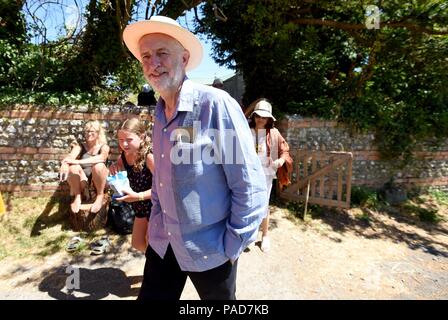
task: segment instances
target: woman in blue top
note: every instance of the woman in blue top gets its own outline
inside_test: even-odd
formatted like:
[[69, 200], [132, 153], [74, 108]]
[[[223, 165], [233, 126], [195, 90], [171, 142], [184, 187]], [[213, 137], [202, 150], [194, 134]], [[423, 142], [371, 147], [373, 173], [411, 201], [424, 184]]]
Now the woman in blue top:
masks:
[[151, 144], [150, 139], [146, 133], [147, 132], [145, 124], [136, 118], [126, 120], [120, 124], [117, 135], [120, 148], [122, 152], [120, 157], [115, 164], [110, 167], [110, 173], [113, 175], [118, 171], [126, 170], [130, 185], [132, 190], [124, 190], [125, 196], [116, 199], [116, 200], [130, 202], [135, 214], [132, 236], [132, 246], [139, 251], [145, 252], [147, 245], [147, 235], [148, 222], [152, 206], [151, 199], [152, 175], [154, 168], [154, 160], [151, 151]]

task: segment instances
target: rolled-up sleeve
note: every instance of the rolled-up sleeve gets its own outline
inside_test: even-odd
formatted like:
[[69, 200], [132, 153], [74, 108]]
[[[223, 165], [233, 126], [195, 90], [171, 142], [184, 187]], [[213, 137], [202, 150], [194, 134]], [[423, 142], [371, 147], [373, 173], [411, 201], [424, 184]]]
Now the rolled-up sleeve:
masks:
[[220, 136], [223, 168], [231, 195], [231, 213], [226, 225], [227, 227], [224, 238], [225, 254], [233, 261], [237, 259], [241, 253], [251, 242], [255, 241], [259, 226], [265, 214], [268, 203], [267, 190], [264, 174], [261, 163], [255, 151], [252, 134], [240, 107], [235, 100], [224, 96], [221, 101], [217, 101], [218, 117], [218, 127]]

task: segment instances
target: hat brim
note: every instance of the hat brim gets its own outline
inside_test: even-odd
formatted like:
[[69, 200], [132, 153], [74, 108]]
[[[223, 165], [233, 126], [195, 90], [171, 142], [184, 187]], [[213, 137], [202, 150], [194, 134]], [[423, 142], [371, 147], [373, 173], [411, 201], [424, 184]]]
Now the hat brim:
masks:
[[142, 61], [140, 53], [139, 42], [142, 37], [148, 34], [157, 33], [165, 34], [177, 40], [190, 54], [189, 60], [185, 70], [189, 71], [200, 65], [203, 55], [203, 49], [201, 44], [197, 37], [187, 30], [181, 27], [164, 22], [145, 20], [128, 25], [123, 32], [123, 39], [128, 49], [140, 62]]
[[253, 114], [255, 114], [259, 115], [260, 117], [269, 118], [273, 119], [273, 121], [277, 121], [276, 120], [270, 112], [262, 110], [255, 110], [257, 111], [253, 111], [253, 113], [252, 112], [251, 116], [252, 118]]

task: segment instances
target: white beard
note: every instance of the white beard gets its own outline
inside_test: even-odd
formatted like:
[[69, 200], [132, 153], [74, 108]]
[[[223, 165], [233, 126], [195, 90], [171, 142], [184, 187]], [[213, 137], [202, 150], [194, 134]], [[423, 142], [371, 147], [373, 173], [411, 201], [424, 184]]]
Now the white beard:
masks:
[[184, 73], [180, 63], [177, 63], [173, 69], [174, 76], [172, 77], [167, 73], [162, 74], [161, 76], [156, 79], [153, 78], [147, 79], [148, 81], [155, 90], [160, 93], [167, 92], [177, 91], [182, 82]]

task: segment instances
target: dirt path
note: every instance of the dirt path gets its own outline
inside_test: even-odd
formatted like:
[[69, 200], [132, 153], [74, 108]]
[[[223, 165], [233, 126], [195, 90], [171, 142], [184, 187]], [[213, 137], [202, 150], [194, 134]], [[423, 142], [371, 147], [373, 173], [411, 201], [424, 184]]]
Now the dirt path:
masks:
[[[256, 243], [240, 257], [237, 284], [237, 298], [243, 299], [448, 299], [448, 227], [446, 222], [437, 226], [416, 226], [404, 219], [382, 215], [372, 215], [369, 224], [353, 217], [356, 212], [326, 213], [306, 224], [302, 223], [298, 225], [289, 220], [285, 210], [274, 207], [271, 224], [272, 250], [268, 253], [262, 253]], [[136, 299], [144, 263], [144, 256], [129, 249], [129, 238], [117, 238], [110, 252], [100, 257], [89, 256], [87, 252], [74, 257], [62, 251], [41, 261], [26, 259], [13, 261], [7, 258], [0, 262], [0, 299]], [[66, 286], [68, 265], [80, 268], [80, 289], [69, 292]], [[191, 283], [188, 282], [181, 299], [199, 299]]]

